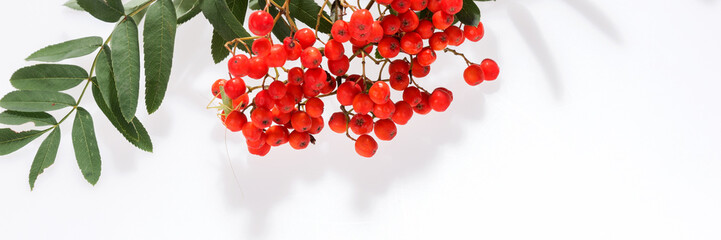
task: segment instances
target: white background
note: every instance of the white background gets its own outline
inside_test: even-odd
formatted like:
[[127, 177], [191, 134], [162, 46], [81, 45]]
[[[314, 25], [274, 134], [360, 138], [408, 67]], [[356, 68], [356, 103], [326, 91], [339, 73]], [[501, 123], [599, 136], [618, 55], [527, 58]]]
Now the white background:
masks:
[[[93, 114], [103, 160], [101, 181], [95, 186], [86, 183], [78, 170], [70, 141], [71, 121], [62, 125], [63, 137], [57, 161], [39, 177], [32, 193], [26, 179], [39, 140], [13, 154], [0, 157], [0, 239], [721, 239], [721, 93], [721, 2], [714, 0], [665, 1], [579, 0], [502, 0], [491, 3], [480, 3], [487, 35], [481, 42], [461, 47], [475, 62], [487, 57], [497, 59], [502, 70], [499, 80], [471, 87], [462, 81], [463, 61], [443, 53], [424, 83], [428, 88], [445, 86], [454, 91], [455, 100], [447, 112], [414, 117], [392, 142], [382, 142], [375, 159], [357, 158], [351, 141], [326, 129], [307, 151], [294, 151], [286, 145], [263, 158], [248, 156], [241, 134], [226, 134], [213, 111], [205, 109], [213, 80], [227, 75], [224, 64], [213, 65], [209, 56], [210, 27], [202, 16], [179, 27], [172, 78], [167, 97], [159, 111], [148, 117], [141, 105], [139, 116], [153, 136], [154, 154], [141, 152], [123, 140], [89, 98], [81, 104]], [[114, 25], [94, 20], [90, 15], [61, 7], [62, 1], [9, 1], [3, 4], [0, 77], [8, 79], [16, 69], [32, 64], [22, 59], [45, 45], [91, 35], [107, 36]], [[89, 68], [91, 56], [67, 61]], [[12, 90], [8, 81], [0, 81], [2, 95]]]

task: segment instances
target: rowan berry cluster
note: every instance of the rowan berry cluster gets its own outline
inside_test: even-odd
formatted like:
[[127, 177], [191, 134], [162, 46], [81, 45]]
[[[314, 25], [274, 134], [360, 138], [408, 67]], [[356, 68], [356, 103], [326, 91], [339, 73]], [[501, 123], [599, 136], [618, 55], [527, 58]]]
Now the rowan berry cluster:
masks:
[[[274, 25], [274, 16], [263, 10], [253, 12], [248, 18], [249, 30], [255, 35], [251, 47], [247, 49], [250, 55], [236, 54], [228, 62], [229, 80], [219, 79], [212, 86], [212, 94], [222, 100], [220, 118], [229, 131], [242, 133], [246, 140], [248, 151], [252, 154], [264, 156], [274, 147], [288, 143], [293, 149], [303, 149], [315, 141], [314, 135], [322, 131], [324, 125], [325, 98], [333, 95], [340, 105], [340, 110], [331, 114], [327, 124], [332, 131], [346, 135], [355, 142], [355, 152], [364, 157], [372, 157], [378, 149], [377, 139], [390, 142], [397, 134], [397, 125], [406, 125], [414, 114], [425, 115], [432, 111], [444, 112], [453, 100], [453, 92], [442, 87], [427, 91], [421, 87], [418, 79], [428, 75], [439, 51], [449, 52], [462, 57], [468, 65], [463, 74], [464, 81], [473, 86], [487, 80], [495, 80], [500, 72], [494, 60], [486, 59], [479, 64], [472, 63], [462, 54], [447, 47], [460, 45], [466, 41], [475, 42], [483, 39], [484, 26], [454, 25], [454, 16], [463, 6], [463, 0], [375, 0], [387, 9], [379, 18], [374, 18], [369, 10], [350, 6], [352, 12], [348, 21], [341, 19], [334, 21], [328, 41], [323, 42], [314, 29], [304, 28], [295, 31], [280, 43], [274, 43], [270, 35]], [[366, 75], [365, 64], [367, 59], [381, 66], [381, 73], [387, 64], [389, 77], [372, 80]], [[347, 73], [353, 59], [362, 59], [363, 72], [356, 74]], [[391, 99], [391, 91], [402, 91], [402, 99], [395, 101]], [[261, 81], [259, 86], [247, 86], [244, 78]], [[300, 66], [288, 68], [287, 63], [299, 59]], [[417, 12], [424, 10], [431, 13], [421, 18]], [[345, 42], [350, 42], [351, 51], [347, 51]], [[251, 99], [249, 95], [253, 90], [259, 90]], [[375, 48], [378, 54], [371, 54]]]

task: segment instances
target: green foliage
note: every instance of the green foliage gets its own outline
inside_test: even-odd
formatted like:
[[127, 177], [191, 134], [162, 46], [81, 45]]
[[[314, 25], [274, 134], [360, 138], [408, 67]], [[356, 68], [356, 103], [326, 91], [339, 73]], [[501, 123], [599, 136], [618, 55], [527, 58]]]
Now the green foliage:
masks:
[[139, 93], [140, 65], [138, 34], [138, 30], [136, 25], [130, 17], [116, 26], [111, 42], [111, 46], [115, 49], [111, 53], [113, 71], [121, 110], [126, 121], [131, 121], [135, 114], [137, 109]]
[[455, 16], [459, 21], [466, 25], [474, 26], [478, 26], [480, 22], [481, 13], [475, 2], [472, 0], [463, 0], [463, 6], [460, 12], [456, 13]]
[[46, 131], [41, 131], [33, 130], [21, 132], [16, 132], [10, 129], [6, 128], [2, 128], [0, 131], [0, 156], [9, 154], [23, 147], [44, 133]]
[[61, 43], [48, 46], [35, 52], [25, 59], [28, 61], [56, 62], [66, 59], [84, 56], [93, 52], [101, 46], [103, 41], [101, 37], [94, 36], [88, 37], [71, 40]]
[[[205, 17], [222, 38], [227, 42], [236, 38], [246, 37], [250, 37], [250, 34], [245, 30], [240, 21], [234, 16], [225, 0], [204, 0], [201, 5], [202, 12]], [[247, 44], [252, 44], [249, 40]]]
[[[304, 23], [310, 27], [315, 29], [318, 19], [318, 14], [321, 9], [319, 5], [313, 0], [292, 0], [289, 4], [291, 17], [292, 17]], [[320, 17], [320, 24], [317, 30], [324, 33], [329, 33], [332, 27], [332, 23], [325, 18], [330, 19], [329, 15], [325, 11], [321, 14], [326, 18]]]
[[[110, 48], [105, 44], [97, 56], [95, 69], [96, 75], [94, 82], [96, 82], [104, 96], [104, 100], [108, 102], [110, 101], [111, 91], [115, 91], [115, 83], [113, 79], [114, 78], [112, 68], [112, 57], [111, 59], [112, 52]], [[117, 95], [112, 97], [117, 98]]]
[[146, 82], [146, 105], [148, 113], [153, 113], [159, 108], [165, 95], [171, 72], [177, 22], [174, 6], [171, 0], [158, 0], [149, 7], [146, 21], [145, 21], [143, 38], [144, 46], [144, 62]]
[[83, 68], [73, 65], [49, 64], [39, 64], [36, 65], [25, 67], [18, 70], [11, 76], [10, 81], [15, 88], [22, 90], [37, 90], [60, 91], [72, 88], [76, 86], [84, 80], [88, 78], [88, 74]]
[[73, 125], [72, 134], [73, 147], [78, 165], [83, 175], [87, 181], [93, 185], [95, 185], [100, 177], [101, 165], [101, 160], [92, 118], [89, 112], [87, 112], [83, 107], [78, 107]]
[[104, 100], [105, 96], [101, 92], [97, 84], [92, 84], [92, 90], [93, 96], [97, 105], [106, 117], [111, 123], [125, 138], [129, 142], [140, 149], [151, 153], [153, 149], [151, 139], [143, 125], [136, 117], [130, 122], [126, 122], [122, 116], [115, 94], [115, 88], [110, 89], [113, 91], [108, 94], [112, 94], [111, 102], [105, 102]]
[[36, 126], [49, 126], [57, 124], [55, 118], [51, 115], [47, 113], [43, 112], [25, 112], [9, 111], [10, 110], [0, 113], [0, 123], [10, 125], [19, 125], [31, 122]]
[[33, 187], [34, 189], [35, 182], [39, 174], [43, 173], [45, 169], [54, 163], [58, 150], [61, 137], [60, 128], [56, 127], [41, 144], [38, 150], [32, 163], [29, 175], [29, 183], [32, 191]]
[[0, 107], [10, 110], [25, 112], [39, 112], [56, 110], [75, 105], [75, 99], [70, 95], [63, 93], [51, 91], [27, 90], [20, 90], [11, 92], [4, 96], [0, 101]]
[[78, 5], [77, 1], [75, 0], [69, 0], [64, 4], [63, 5], [65, 6], [72, 9], [80, 11], [84, 11], [84, 9]]
[[93, 16], [98, 19], [107, 22], [114, 22], [119, 21], [120, 17], [124, 15], [124, 8], [121, 0], [77, 0], [77, 4]]
[[213, 59], [216, 64], [224, 60], [230, 53], [224, 45], [227, 42], [215, 31], [213, 31], [213, 35], [211, 41], [211, 54]]

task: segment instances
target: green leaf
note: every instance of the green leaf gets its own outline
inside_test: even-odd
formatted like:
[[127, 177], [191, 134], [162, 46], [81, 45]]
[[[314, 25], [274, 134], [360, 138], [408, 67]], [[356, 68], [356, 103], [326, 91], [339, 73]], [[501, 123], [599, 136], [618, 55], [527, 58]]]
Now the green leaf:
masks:
[[224, 44], [227, 42], [216, 32], [218, 31], [213, 31], [213, 35], [211, 41], [211, 54], [215, 64], [219, 63], [225, 59], [231, 53], [225, 48]]
[[130, 17], [116, 26], [111, 43], [113, 50], [111, 53], [113, 73], [118, 93], [118, 97], [123, 116], [127, 122], [131, 121], [135, 114], [137, 109], [139, 92], [140, 62], [138, 36], [138, 30], [134, 21]]
[[0, 114], [0, 123], [10, 125], [19, 125], [24, 124], [29, 122], [33, 122], [35, 126], [48, 126], [57, 124], [55, 118], [51, 115], [47, 113], [43, 112], [25, 112], [9, 111], [5, 111]]
[[[113, 79], [112, 62], [111, 56], [112, 52], [110, 48], [106, 45], [104, 45], [97, 57], [95, 70], [96, 74], [95, 80], [93, 82], [97, 83], [103, 95], [106, 102], [110, 102], [111, 91], [115, 92], [115, 83]], [[113, 97], [117, 98], [116, 96]]]
[[101, 168], [101, 159], [91, 115], [83, 107], [78, 107], [76, 116], [73, 124], [72, 135], [73, 146], [78, 165], [83, 175], [88, 182], [94, 185], [96, 184], [100, 176]]
[[187, 13], [193, 8], [201, 2], [200, 0], [173, 0], [174, 4], [176, 8], [176, 16], [180, 16]]
[[[131, 0], [124, 5], [125, 11], [124, 10], [126, 16], [133, 12], [137, 10], [144, 5], [153, 0]], [[131, 17], [138, 25], [145, 15], [147, 11], [147, 8], [141, 10]]]
[[146, 96], [145, 100], [148, 113], [151, 114], [159, 108], [165, 95], [171, 72], [174, 47], [176, 30], [177, 27], [175, 9], [171, 0], [159, 0], [152, 4], [149, 8], [146, 21], [145, 21], [143, 38], [144, 46], [144, 63], [146, 80], [145, 85]]
[[[283, 41], [286, 37], [290, 36], [290, 28], [288, 24], [283, 18], [279, 18], [272, 30], [273, 34], [275, 35], [278, 40]], [[269, 8], [268, 10], [269, 12], [272, 16], [276, 16], [278, 13], [277, 9], [273, 8]], [[265, 5], [266, 4], [265, 0], [259, 0], [258, 3], [261, 4]], [[313, 27], [315, 26], [314, 24]]]
[[61, 60], [84, 56], [93, 52], [101, 46], [103, 41], [101, 37], [94, 36], [88, 37], [76, 39], [48, 46], [35, 52], [24, 60], [31, 61], [56, 62]]
[[[291, 17], [299, 20], [307, 25], [312, 29], [314, 29], [317, 23], [318, 18], [318, 14], [321, 9], [319, 5], [313, 0], [292, 0], [289, 4]], [[324, 33], [330, 33], [333, 24], [321, 16], [320, 20], [320, 24], [317, 30]], [[322, 15], [329, 19], [330, 19], [329, 15], [324, 11], [323, 11]]]
[[250, 0], [248, 4], [248, 8], [251, 10], [261, 10], [262, 8], [259, 3], [259, 0]]
[[21, 90], [11, 92], [4, 96], [0, 101], [0, 107], [10, 110], [25, 112], [39, 112], [56, 110], [76, 105], [75, 99], [71, 96], [67, 94], [59, 92], [49, 91]]
[[455, 16], [459, 21], [466, 25], [477, 26], [480, 22], [481, 13], [475, 2], [472, 0], [463, 0], [463, 6], [460, 12], [456, 13]]
[[0, 156], [9, 154], [23, 147], [41, 135], [46, 131], [33, 130], [21, 132], [16, 132], [8, 128], [2, 128], [0, 131]]
[[103, 21], [108, 22], [114, 22], [119, 21], [120, 17], [124, 15], [124, 8], [121, 0], [77, 0], [78, 5], [82, 7], [86, 11], [96, 18]]
[[246, 13], [248, 6], [248, 0], [226, 0], [226, 2], [230, 9], [232, 13], [241, 24], [244, 23], [244, 18], [245, 20]]
[[[242, 24], [233, 14], [225, 1], [226, 0], [203, 0], [201, 6], [202, 12], [206, 19], [212, 24], [214, 29], [226, 42], [240, 37], [250, 37], [250, 34], [243, 28]], [[245, 41], [250, 46], [253, 41]]]
[[11, 77], [10, 82], [16, 88], [22, 90], [36, 90], [59, 91], [66, 90], [75, 87], [88, 77], [88, 73], [81, 67], [73, 65], [51, 64], [40, 64], [26, 67], [17, 70]]
[[[177, 24], [182, 24], [188, 21], [196, 16], [201, 12], [200, 3], [201, 2], [196, 2], [196, 4], [186, 12], [179, 16], [177, 20]], [[176, 11], [177, 13], [177, 8]]]
[[[97, 85], [93, 84], [92, 92], [96, 103], [101, 110], [111, 123], [125, 138], [129, 142], [140, 149], [148, 152], [152, 152], [153, 148], [150, 137], [143, 125], [136, 117], [130, 122], [125, 121], [122, 116], [117, 102], [117, 98], [113, 97], [113, 102], [106, 102], [102, 99], [106, 98], [100, 91]], [[112, 94], [115, 94], [114, 88]]]
[[75, 0], [69, 0], [64, 4], [63, 5], [65, 6], [72, 9], [80, 11], [84, 11], [84, 9], [78, 5], [77, 1]]
[[32, 163], [29, 175], [29, 183], [32, 191], [34, 187], [35, 182], [39, 174], [43, 173], [45, 169], [52, 165], [54, 163], [58, 150], [61, 136], [59, 127], [56, 127], [41, 144], [38, 150]]

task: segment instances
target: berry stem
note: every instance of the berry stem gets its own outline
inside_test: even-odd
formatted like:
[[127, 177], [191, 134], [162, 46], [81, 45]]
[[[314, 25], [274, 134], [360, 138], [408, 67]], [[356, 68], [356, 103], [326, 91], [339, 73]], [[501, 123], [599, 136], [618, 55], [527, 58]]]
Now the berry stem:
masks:
[[442, 51], [446, 52], [450, 52], [456, 55], [460, 56], [466, 61], [467, 65], [470, 65], [474, 64], [474, 63], [467, 59], [464, 54], [460, 53], [455, 50], [448, 48], [446, 48]]

